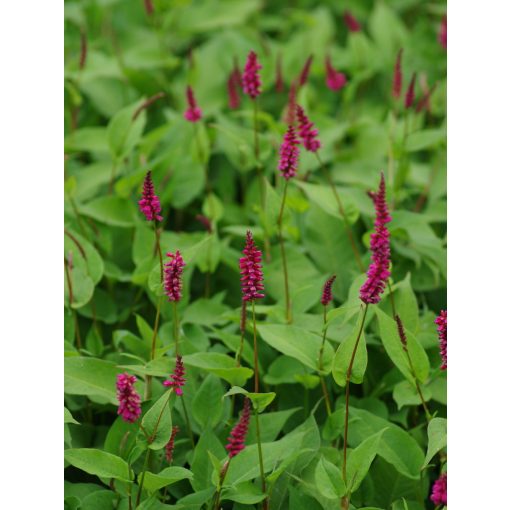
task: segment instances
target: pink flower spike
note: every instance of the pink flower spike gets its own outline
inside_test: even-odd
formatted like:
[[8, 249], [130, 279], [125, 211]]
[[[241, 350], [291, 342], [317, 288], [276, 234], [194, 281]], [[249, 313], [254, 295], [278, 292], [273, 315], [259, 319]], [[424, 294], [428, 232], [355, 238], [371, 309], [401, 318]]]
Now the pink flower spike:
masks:
[[313, 54], [312, 53], [307, 59], [300, 74], [299, 79], [299, 85], [300, 87], [304, 86], [307, 82], [312, 62], [313, 62]]
[[392, 92], [395, 99], [399, 98], [401, 94], [402, 84], [402, 68], [401, 64], [403, 49], [401, 48], [398, 53], [397, 56], [394, 68], [393, 85]]
[[229, 457], [232, 458], [241, 452], [245, 447], [245, 440], [249, 425], [250, 417], [250, 401], [246, 396], [245, 398], [242, 413], [238, 422], [233, 428], [229, 437], [228, 438], [228, 442], [226, 448], [229, 452]]
[[333, 68], [329, 54], [326, 58], [326, 74], [327, 72], [326, 80], [326, 84], [329, 89], [333, 91], [337, 91], [344, 87], [347, 83], [347, 80], [345, 74], [337, 71]]
[[443, 310], [435, 320], [435, 324], [437, 325], [437, 329], [439, 338], [440, 350], [442, 361], [441, 370], [447, 370], [447, 311]]
[[329, 278], [326, 281], [324, 285], [323, 290], [321, 301], [322, 305], [326, 306], [331, 302], [333, 298], [332, 293], [332, 285], [336, 279], [336, 275], [334, 275]]
[[357, 20], [350, 12], [350, 11], [346, 10], [343, 15], [345, 23], [347, 27], [350, 32], [357, 32], [361, 30], [361, 26]]
[[227, 83], [227, 87], [229, 100], [229, 109], [235, 109], [239, 108], [240, 104], [240, 99], [237, 88], [238, 87], [237, 82], [236, 72], [237, 71], [233, 70], [230, 75]]
[[438, 38], [439, 42], [446, 51], [447, 47], [447, 19], [446, 14], [442, 19], [440, 29], [440, 33], [439, 31]]
[[180, 430], [178, 426], [173, 426], [171, 436], [168, 442], [165, 447], [165, 458], [170, 465], [173, 459], [173, 452], [174, 448], [175, 438], [177, 434]]
[[309, 119], [306, 115], [303, 108], [298, 105], [296, 109], [297, 110], [298, 126], [298, 133], [301, 140], [305, 149], [311, 152], [316, 152], [321, 146], [321, 142], [317, 138], [318, 134], [318, 130], [314, 128], [314, 125]]
[[183, 268], [185, 265], [184, 261], [178, 249], [174, 254], [168, 251], [167, 255], [171, 260], [164, 264], [164, 281], [165, 293], [167, 296], [169, 301], [179, 301], [182, 297], [182, 274]]
[[430, 498], [433, 503], [437, 506], [440, 505], [447, 505], [447, 473], [443, 473], [434, 483], [432, 488], [432, 492]]
[[276, 65], [276, 75], [275, 88], [277, 92], [283, 92], [285, 88], [283, 78], [282, 69], [281, 54], [278, 54]]
[[415, 96], [415, 90], [416, 73], [413, 73], [412, 77], [405, 95], [405, 103], [404, 105], [406, 109], [408, 109], [412, 107], [414, 102]]
[[148, 171], [144, 180], [142, 194], [142, 199], [138, 202], [140, 210], [145, 216], [148, 221], [161, 221], [164, 219], [159, 215], [161, 208], [159, 197], [155, 193], [151, 173], [151, 171]]
[[164, 381], [162, 385], [169, 387], [174, 387], [176, 395], [181, 396], [183, 395], [182, 387], [184, 386], [186, 379], [184, 378], [185, 372], [184, 366], [182, 360], [182, 356], [178, 355], [176, 357], [176, 362], [174, 372], [170, 375], [170, 379]]
[[116, 385], [117, 391], [117, 397], [119, 404], [117, 414], [121, 416], [123, 420], [130, 423], [134, 423], [139, 417], [141, 413], [141, 399], [134, 386], [134, 385], [137, 380], [136, 376], [129, 375], [128, 373], [117, 374], [117, 381]]
[[186, 90], [186, 95], [187, 99], [188, 107], [184, 114], [184, 118], [190, 122], [195, 122], [199, 121], [202, 117], [202, 111], [198, 106], [196, 102], [192, 88], [189, 85]]
[[247, 231], [246, 236], [246, 243], [243, 252], [245, 256], [240, 258], [239, 263], [241, 275], [241, 283], [243, 298], [244, 301], [250, 301], [264, 297], [263, 291], [264, 291], [262, 267], [261, 265], [262, 253], [254, 244], [252, 235], [250, 231]]
[[299, 150], [298, 146], [299, 144], [294, 127], [289, 125], [286, 133], [285, 133], [283, 141], [280, 147], [280, 158], [278, 168], [285, 179], [288, 180], [296, 175], [299, 155]]
[[248, 95], [254, 100], [260, 93], [261, 83], [260, 77], [258, 71], [263, 68], [258, 62], [256, 53], [252, 50], [248, 55], [244, 71], [242, 78], [243, 89], [244, 93]]
[[370, 246], [372, 252], [371, 263], [367, 272], [367, 279], [361, 288], [359, 296], [362, 301], [367, 304], [371, 303], [375, 304], [379, 302], [387, 281], [390, 275], [390, 251], [389, 232], [386, 225], [391, 220], [385, 200], [385, 184], [384, 175], [381, 171], [381, 176], [379, 188], [377, 193], [370, 192], [369, 195], [372, 199], [374, 203], [376, 213], [375, 226], [375, 232], [371, 235]]

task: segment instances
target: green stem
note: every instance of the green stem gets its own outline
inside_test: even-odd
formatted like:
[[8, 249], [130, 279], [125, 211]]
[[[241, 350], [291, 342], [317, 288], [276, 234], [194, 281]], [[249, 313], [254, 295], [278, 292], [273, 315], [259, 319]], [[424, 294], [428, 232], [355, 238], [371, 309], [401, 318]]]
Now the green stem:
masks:
[[135, 507], [137, 507], [140, 503], [141, 495], [143, 488], [145, 478], [145, 474], [147, 470], [149, 461], [150, 452], [151, 452], [150, 448], [147, 448], [146, 456], [145, 456], [142, 475], [141, 476], [139, 487], [137, 495]]
[[326, 321], [327, 308], [328, 307], [324, 306], [323, 313], [323, 320], [324, 328], [322, 341], [320, 350], [319, 355], [319, 374], [327, 412], [328, 416], [332, 415], [331, 414], [331, 405], [329, 396], [325, 380], [322, 374], [323, 366], [323, 355], [325, 344], [327, 332]]
[[254, 392], [257, 393], [259, 392], [259, 376], [258, 355], [257, 334], [256, 330], [256, 326], [255, 305], [254, 300], [252, 300], [252, 309], [253, 331], [253, 341], [254, 345], [253, 349], [254, 353], [254, 370], [255, 374], [254, 387]]
[[[263, 457], [261, 445], [260, 428], [258, 412], [256, 409], [255, 411], [256, 433], [259, 462], [261, 481], [261, 487], [263, 492], [266, 493], [266, 485], [264, 473]], [[263, 503], [263, 508], [267, 508], [267, 499], [265, 499]]]
[[277, 219], [279, 241], [280, 245], [283, 268], [284, 276], [285, 301], [286, 311], [286, 320], [289, 325], [292, 321], [292, 316], [291, 309], [289, 288], [288, 273], [287, 262], [282, 229], [283, 215], [286, 199], [288, 184], [288, 179], [285, 182], [281, 205], [278, 220]]
[[175, 345], [175, 353], [177, 357], [179, 354], [179, 326], [177, 308], [177, 302], [173, 300], [172, 304], [173, 310], [173, 333]]
[[331, 188], [335, 198], [339, 212], [344, 222], [344, 226], [355, 257], [356, 262], [361, 272], [365, 271], [361, 258], [360, 254], [357, 247], [352, 230], [348, 222], [343, 205], [335, 185], [332, 179], [330, 174], [323, 163], [318, 153], [319, 152], [315, 152], [317, 159], [322, 170]]
[[183, 396], [181, 396], [181, 401], [185, 418], [186, 423], [189, 437], [190, 437], [190, 441], [193, 449], [195, 448], [195, 443], [193, 433], [191, 426], [191, 424], [187, 410], [187, 408]]

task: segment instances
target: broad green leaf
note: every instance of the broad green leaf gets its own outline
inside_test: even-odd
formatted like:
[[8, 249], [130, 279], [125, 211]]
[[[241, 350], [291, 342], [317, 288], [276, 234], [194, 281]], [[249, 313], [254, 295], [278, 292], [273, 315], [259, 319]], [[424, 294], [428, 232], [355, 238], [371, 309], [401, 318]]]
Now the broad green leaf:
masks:
[[405, 148], [409, 152], [413, 152], [421, 150], [433, 148], [435, 146], [445, 143], [446, 135], [444, 127], [437, 129], [427, 129], [411, 133], [408, 137]]
[[89, 448], [80, 448], [78, 449], [69, 449], [65, 450], [64, 455], [65, 460], [74, 466], [90, 474], [95, 475], [101, 478], [113, 478], [128, 482], [132, 480], [128, 465], [124, 460], [119, 457], [100, 450]]
[[108, 142], [112, 157], [119, 160], [130, 153], [133, 148], [137, 145], [141, 138], [146, 122], [146, 110], [142, 111], [133, 121], [133, 115], [143, 100], [132, 105], [125, 107], [113, 116], [108, 125], [107, 130]]
[[[154, 492], [162, 488], [184, 479], [193, 479], [193, 473], [187, 469], [180, 467], [175, 467], [171, 466], [164, 469], [158, 473], [146, 472], [144, 483], [144, 488], [150, 493]], [[141, 474], [137, 476], [140, 479]]]
[[80, 210], [81, 213], [105, 224], [118, 227], [131, 227], [135, 225], [136, 209], [132, 202], [126, 199], [115, 196], [104, 196], [95, 199], [82, 206]]
[[442, 449], [446, 447], [447, 443], [447, 419], [435, 417], [429, 422], [427, 431], [428, 433], [428, 444], [427, 453], [423, 465], [423, 467], [427, 466], [435, 455]]
[[[422, 403], [415, 384], [405, 380], [394, 386], [393, 393], [393, 398], [397, 404], [398, 410], [407, 405], [419, 405]], [[428, 387], [424, 385], [419, 385], [425, 402], [429, 401], [431, 397], [431, 393]]]
[[113, 508], [114, 502], [118, 497], [113, 491], [107, 490], [100, 490], [88, 495], [83, 499], [81, 503], [80, 510], [109, 510]]
[[184, 365], [199, 368], [216, 375], [224, 379], [232, 385], [238, 385], [242, 386], [253, 374], [253, 370], [245, 367], [237, 367], [235, 359], [224, 354], [213, 352], [204, 352], [183, 356]]
[[199, 389], [195, 395], [192, 404], [192, 410], [193, 416], [198, 424], [204, 429], [208, 426], [213, 427], [217, 425], [223, 414], [224, 407], [222, 398], [224, 391], [223, 387], [217, 376], [209, 374], [200, 385]]
[[68, 423], [79, 424], [79, 422], [75, 420], [70, 411], [65, 407], [64, 408], [64, 424]]
[[265, 393], [252, 393], [245, 390], [237, 386], [233, 386], [224, 396], [229, 396], [233, 395], [240, 394], [244, 395], [251, 400], [254, 409], [262, 412], [274, 399], [277, 394], [273, 392]]
[[[64, 292], [65, 302], [67, 306], [70, 305], [75, 309], [79, 309], [88, 303], [93, 296], [94, 288], [94, 283], [91, 277], [87, 274], [86, 269], [78, 266], [73, 268], [69, 272], [65, 274]], [[69, 273], [72, 290], [72, 303], [70, 303], [70, 287], [68, 279], [68, 275]]]
[[265, 499], [266, 495], [257, 487], [250, 482], [245, 482], [232, 487], [227, 488], [222, 492], [221, 499], [233, 501], [245, 505], [253, 505]]
[[209, 460], [209, 452], [213, 453], [216, 457], [222, 458], [227, 454], [223, 444], [217, 437], [212, 430], [208, 428], [201, 434], [194, 450], [191, 465], [191, 470], [194, 476], [191, 482], [192, 487], [197, 492], [212, 486], [211, 477], [213, 471], [213, 467]]
[[156, 450], [163, 448], [168, 442], [170, 438], [172, 430], [172, 420], [169, 402], [174, 389], [169, 389], [157, 400], [147, 412], [142, 419], [141, 424], [148, 437], [141, 431], [138, 436], [142, 443], [147, 443], [149, 448]]
[[317, 464], [315, 472], [315, 479], [319, 492], [325, 497], [329, 499], [338, 499], [346, 494], [346, 488], [339, 468], [327, 460], [322, 456]]
[[99, 283], [103, 275], [104, 269], [103, 260], [94, 246], [78, 233], [70, 229], [66, 229], [64, 240], [64, 255], [67, 257], [70, 251], [72, 254], [73, 271], [75, 267], [82, 267], [87, 273], [95, 284]]
[[417, 300], [411, 285], [411, 276], [409, 272], [403, 281], [398, 283], [398, 288], [395, 289], [394, 296], [396, 310], [406, 328], [414, 334], [417, 334], [419, 326], [419, 312]]

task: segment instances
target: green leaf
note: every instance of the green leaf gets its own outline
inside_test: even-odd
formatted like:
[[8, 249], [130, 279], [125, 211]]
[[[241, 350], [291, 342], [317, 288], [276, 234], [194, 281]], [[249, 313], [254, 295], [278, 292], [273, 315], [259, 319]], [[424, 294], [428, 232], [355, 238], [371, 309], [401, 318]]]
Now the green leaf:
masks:
[[252, 393], [245, 390], [237, 386], [233, 386], [224, 396], [224, 397], [233, 395], [240, 394], [244, 395], [250, 399], [252, 403], [254, 409], [261, 412], [275, 399], [276, 393], [272, 392], [266, 393]]
[[[381, 338], [387, 354], [396, 366], [409, 382], [414, 383], [414, 378], [409, 366], [409, 362], [399, 336], [396, 322], [381, 310], [375, 307], [376, 314], [378, 319]], [[419, 382], [425, 382], [428, 377], [430, 366], [426, 352], [413, 334], [405, 328], [407, 340], [407, 349]]]
[[120, 372], [114, 363], [99, 359], [80, 357], [66, 357], [64, 360], [64, 389], [65, 393], [73, 395], [84, 395], [97, 400], [98, 396], [102, 401], [114, 404], [118, 404], [116, 394], [116, 376]]
[[[86, 269], [78, 266], [69, 271], [71, 285], [73, 295], [72, 308], [77, 309], [82, 307], [88, 303], [93, 296], [94, 288], [94, 283], [91, 277], [87, 274]], [[68, 277], [67, 272], [65, 276], [66, 280], [64, 286], [64, 293], [66, 306], [70, 304], [69, 284], [67, 280]]]
[[[184, 479], [193, 479], [193, 473], [189, 470], [182, 467], [167, 467], [157, 474], [147, 471], [145, 475], [144, 488], [150, 493], [154, 492], [162, 488]], [[138, 478], [140, 479], [141, 475], [139, 473]]]
[[79, 422], [75, 420], [70, 411], [65, 407], [64, 408], [64, 424], [69, 423], [78, 424], [79, 426]]
[[200, 385], [198, 390], [194, 397], [192, 404], [192, 410], [193, 416], [199, 425], [204, 429], [208, 426], [213, 427], [217, 425], [223, 414], [224, 407], [222, 398], [224, 391], [221, 383], [217, 376], [209, 374]]
[[418, 334], [419, 322], [419, 312], [417, 300], [411, 285], [411, 276], [409, 272], [403, 281], [399, 282], [394, 294], [395, 306], [397, 312], [406, 328], [414, 334]]
[[95, 199], [80, 207], [81, 213], [105, 224], [120, 227], [131, 227], [135, 225], [136, 210], [132, 202], [123, 198], [115, 196], [104, 196]]
[[[319, 335], [312, 333], [306, 329], [291, 325], [269, 324], [262, 324], [256, 327], [264, 341], [272, 347], [280, 352], [296, 359], [311, 368], [317, 370], [319, 355], [322, 339]], [[333, 356], [333, 349], [326, 340], [324, 351], [324, 373], [329, 373]]]
[[83, 237], [71, 229], [66, 229], [64, 240], [64, 253], [67, 257], [71, 251], [72, 255], [72, 261], [73, 269], [79, 267], [83, 268], [94, 283], [95, 284], [99, 283], [103, 275], [104, 269], [104, 263], [96, 248]]
[[222, 491], [221, 498], [223, 500], [230, 500], [245, 505], [253, 505], [265, 499], [266, 495], [257, 487], [250, 482], [245, 482], [232, 487], [227, 488]]
[[427, 129], [413, 132], [408, 136], [405, 149], [409, 152], [413, 152], [426, 149], [429, 149], [445, 143], [446, 135], [444, 127], [437, 129]]
[[315, 471], [315, 482], [320, 493], [327, 499], [338, 499], [346, 494], [346, 488], [339, 468], [327, 460], [322, 456], [317, 465]]
[[[393, 398], [397, 404], [398, 410], [407, 405], [419, 405], [422, 403], [415, 384], [405, 380], [395, 385], [393, 392]], [[426, 402], [430, 400], [431, 396], [431, 392], [427, 386], [421, 385], [421, 390], [423, 397]]]
[[224, 458], [226, 451], [223, 445], [216, 436], [211, 429], [206, 429], [200, 436], [193, 453], [193, 457], [191, 463], [191, 467], [194, 477], [191, 481], [192, 488], [197, 492], [212, 486], [211, 477], [213, 471], [213, 467], [209, 460], [209, 452], [213, 453], [216, 457]]
[[235, 359], [224, 354], [212, 352], [205, 352], [188, 355], [183, 357], [183, 361], [185, 365], [203, 369], [224, 379], [232, 385], [237, 385], [242, 386], [253, 374], [253, 370], [245, 367], [237, 367]]
[[68, 449], [64, 451], [64, 458], [70, 464], [90, 474], [95, 475], [101, 478], [113, 478], [127, 482], [132, 480], [127, 462], [116, 456], [96, 449], [88, 448], [80, 448], [78, 449]]
[[423, 464], [423, 468], [427, 466], [435, 455], [442, 449], [446, 447], [447, 443], [447, 419], [435, 417], [429, 422], [427, 431], [428, 435], [428, 444], [427, 453]]
[[138, 101], [137, 103], [127, 106], [115, 114], [110, 121], [107, 128], [108, 143], [111, 153], [114, 158], [119, 160], [130, 153], [140, 140], [146, 123], [146, 110], [142, 111], [133, 121], [133, 115], [142, 102]]
[[170, 438], [172, 430], [172, 420], [169, 403], [170, 398], [174, 389], [169, 389], [154, 403], [144, 416], [141, 423], [144, 431], [148, 435], [148, 439], [141, 430], [138, 437], [142, 443], [147, 443], [149, 448], [156, 450], [163, 448], [168, 442]]

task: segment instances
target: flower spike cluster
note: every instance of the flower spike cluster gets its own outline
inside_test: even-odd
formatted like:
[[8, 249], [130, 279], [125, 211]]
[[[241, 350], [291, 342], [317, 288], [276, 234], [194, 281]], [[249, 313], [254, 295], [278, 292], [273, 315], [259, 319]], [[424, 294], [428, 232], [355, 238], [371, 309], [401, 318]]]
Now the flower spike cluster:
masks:
[[438, 337], [439, 335], [440, 351], [442, 362], [441, 369], [446, 371], [447, 367], [447, 311], [443, 310], [435, 320], [435, 324], [437, 325]]
[[405, 101], [404, 105], [406, 109], [408, 109], [412, 107], [414, 102], [415, 96], [415, 91], [416, 73], [413, 73], [412, 77], [405, 95]]
[[385, 199], [385, 183], [384, 176], [381, 172], [381, 178], [379, 188], [377, 193], [368, 193], [374, 203], [376, 213], [375, 226], [375, 232], [371, 235], [370, 246], [372, 252], [371, 263], [367, 272], [367, 279], [361, 288], [359, 296], [362, 301], [367, 304], [375, 304], [379, 302], [387, 281], [390, 275], [390, 251], [389, 232], [386, 225], [391, 219]]
[[446, 14], [442, 19], [440, 29], [440, 33], [439, 31], [438, 38], [439, 42], [446, 51], [447, 47], [447, 19]]
[[178, 355], [176, 357], [176, 363], [174, 371], [170, 376], [170, 379], [164, 381], [163, 384], [168, 387], [174, 387], [176, 395], [181, 396], [183, 395], [182, 387], [184, 386], [186, 379], [184, 378], [185, 372], [184, 365], [182, 361], [182, 356]]
[[326, 58], [326, 84], [329, 89], [333, 91], [338, 91], [346, 85], [347, 81], [345, 74], [337, 71], [333, 68], [330, 56], [328, 55]]
[[184, 114], [184, 118], [190, 122], [195, 122], [199, 121], [202, 117], [202, 111], [198, 106], [196, 102], [192, 88], [189, 85], [186, 90], [186, 95], [187, 99], [188, 107]]
[[232, 458], [241, 452], [245, 447], [245, 440], [248, 429], [250, 418], [250, 400], [245, 396], [244, 404], [241, 416], [238, 422], [231, 431], [226, 448], [229, 452], [229, 457]]
[[169, 465], [172, 461], [174, 448], [175, 438], [177, 434], [180, 430], [178, 426], [173, 426], [171, 436], [168, 442], [165, 447], [165, 457]]
[[238, 89], [242, 87], [242, 80], [240, 71], [236, 62], [234, 68], [230, 74], [228, 80], [227, 85], [229, 100], [229, 109], [235, 109], [239, 108], [240, 104], [240, 99]]
[[117, 392], [117, 397], [119, 404], [117, 414], [121, 416], [123, 420], [130, 423], [134, 423], [139, 417], [141, 413], [141, 399], [134, 387], [134, 385], [137, 380], [136, 376], [129, 375], [128, 373], [117, 374], [117, 380], [116, 384]]
[[350, 11], [346, 10], [344, 13], [344, 21], [347, 27], [350, 32], [357, 32], [361, 30], [361, 26], [357, 20], [352, 14]]
[[331, 302], [333, 298], [332, 293], [332, 285], [336, 279], [336, 275], [333, 275], [325, 282], [322, 295], [321, 302], [322, 305], [326, 306]]
[[283, 92], [285, 88], [283, 77], [282, 67], [281, 54], [278, 54], [276, 65], [276, 71], [275, 90], [278, 92]]
[[312, 152], [316, 152], [321, 146], [321, 142], [317, 139], [318, 131], [313, 124], [306, 115], [303, 108], [298, 105], [297, 107], [298, 133], [306, 150]]
[[261, 90], [261, 82], [260, 77], [258, 71], [263, 68], [258, 62], [256, 53], [252, 50], [248, 55], [244, 71], [242, 78], [243, 89], [244, 93], [248, 95], [253, 99], [254, 99], [260, 94]]
[[167, 296], [169, 301], [179, 301], [182, 297], [182, 274], [183, 268], [185, 265], [184, 261], [178, 249], [174, 254], [168, 251], [167, 255], [171, 260], [164, 264], [164, 281], [165, 293]]
[[161, 212], [161, 207], [159, 198], [154, 191], [154, 185], [152, 179], [151, 171], [148, 171], [144, 180], [141, 200], [138, 202], [140, 210], [146, 217], [147, 221], [162, 221], [163, 217], [158, 214]]
[[432, 492], [430, 498], [434, 505], [447, 505], [447, 473], [443, 473], [433, 484]]
[[298, 85], [298, 81], [294, 80], [289, 87], [288, 100], [286, 108], [286, 112], [284, 118], [284, 122], [289, 125], [295, 125], [296, 109], [296, 96]]
[[307, 59], [305, 63], [299, 76], [299, 80], [298, 82], [300, 87], [304, 86], [307, 82], [312, 62], [313, 62], [313, 54], [307, 58]]
[[239, 263], [241, 275], [241, 282], [243, 297], [243, 301], [250, 301], [264, 297], [263, 291], [264, 291], [262, 267], [261, 264], [262, 252], [255, 246], [251, 232], [247, 230], [246, 237], [246, 243], [243, 252], [245, 256], [240, 258]]
[[291, 125], [289, 125], [286, 133], [285, 133], [283, 141], [280, 147], [280, 158], [278, 168], [285, 179], [288, 180], [296, 175], [299, 155], [299, 141], [296, 135], [295, 128]]
[[402, 72], [402, 63], [401, 65], [403, 50], [402, 47], [398, 52], [394, 68], [393, 85], [392, 90], [393, 96], [396, 100], [400, 97], [402, 88], [402, 79], [403, 81]]
[[407, 349], [407, 339], [402, 321], [399, 315], [395, 315], [395, 319], [397, 323], [397, 328], [400, 340], [405, 350]]

